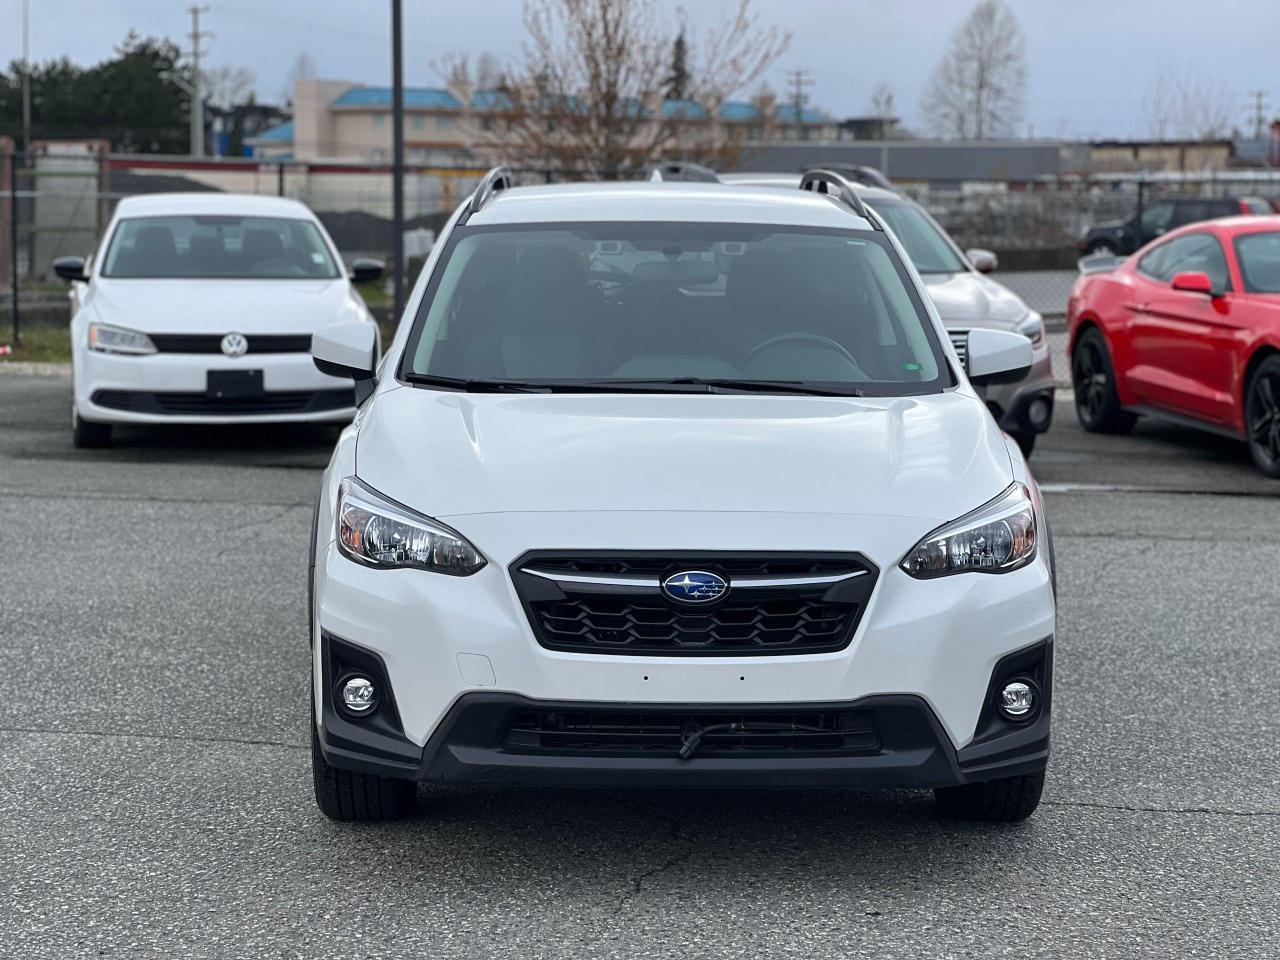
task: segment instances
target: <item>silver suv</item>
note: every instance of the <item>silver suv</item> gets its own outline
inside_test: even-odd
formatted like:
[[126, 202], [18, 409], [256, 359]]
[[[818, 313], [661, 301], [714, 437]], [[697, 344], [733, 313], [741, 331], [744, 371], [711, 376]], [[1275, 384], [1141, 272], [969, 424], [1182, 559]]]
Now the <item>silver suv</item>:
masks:
[[[1026, 335], [1033, 345], [1033, 365], [1024, 378], [1012, 383], [994, 384], [986, 388], [985, 400], [1002, 429], [1017, 441], [1026, 456], [1031, 454], [1037, 435], [1048, 430], [1053, 417], [1054, 379], [1043, 319], [1014, 293], [985, 274], [996, 268], [996, 257], [987, 250], [963, 251], [921, 206], [893, 190], [851, 181], [850, 186], [896, 235], [907, 252], [935, 304], [959, 356], [964, 361], [968, 330], [979, 328], [1013, 331]], [[801, 179], [799, 174], [743, 173], [719, 175], [721, 182], [747, 186], [771, 186], [796, 190]]]

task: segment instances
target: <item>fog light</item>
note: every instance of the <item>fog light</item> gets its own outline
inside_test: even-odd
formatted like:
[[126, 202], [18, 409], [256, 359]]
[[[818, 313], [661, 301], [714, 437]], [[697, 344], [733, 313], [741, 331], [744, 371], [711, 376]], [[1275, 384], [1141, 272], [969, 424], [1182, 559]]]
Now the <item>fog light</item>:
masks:
[[1030, 423], [1036, 430], [1043, 430], [1048, 424], [1050, 417], [1050, 408], [1048, 402], [1043, 398], [1038, 397], [1030, 402], [1027, 409], [1027, 416]]
[[1008, 682], [1001, 690], [998, 703], [1000, 711], [1008, 720], [1020, 721], [1029, 718], [1038, 707], [1038, 690], [1032, 682], [1021, 680]]
[[368, 715], [376, 705], [377, 695], [375, 686], [370, 680], [362, 676], [353, 676], [346, 680], [341, 687], [341, 697], [342, 705], [347, 712], [357, 716]]

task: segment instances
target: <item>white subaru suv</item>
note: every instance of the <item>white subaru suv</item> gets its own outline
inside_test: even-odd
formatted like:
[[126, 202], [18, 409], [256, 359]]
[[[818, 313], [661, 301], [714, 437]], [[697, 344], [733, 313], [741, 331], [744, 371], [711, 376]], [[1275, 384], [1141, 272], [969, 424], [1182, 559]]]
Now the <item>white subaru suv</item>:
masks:
[[965, 371], [905, 251], [839, 175], [813, 170], [793, 192], [698, 183], [623, 183], [514, 187], [504, 169], [492, 171], [448, 223], [411, 296], [406, 317], [381, 364], [368, 327], [342, 324], [316, 333], [312, 353], [321, 370], [362, 380], [371, 394], [340, 438], [324, 477], [311, 546], [314, 788], [321, 811], [337, 819], [385, 818], [411, 810], [417, 781], [594, 786], [931, 788], [945, 813], [987, 820], [1024, 819], [1039, 802], [1048, 755], [1055, 599], [1052, 551], [1040, 495], [1016, 444], [1002, 434], [972, 384], [1021, 377], [1032, 362], [1030, 341], [1010, 331], [970, 331]]

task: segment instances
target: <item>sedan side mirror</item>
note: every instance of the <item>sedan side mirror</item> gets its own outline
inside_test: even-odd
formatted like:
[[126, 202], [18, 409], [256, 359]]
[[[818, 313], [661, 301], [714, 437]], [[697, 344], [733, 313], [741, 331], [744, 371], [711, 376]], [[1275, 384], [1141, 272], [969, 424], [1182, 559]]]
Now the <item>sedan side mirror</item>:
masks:
[[1171, 285], [1173, 290], [1202, 294], [1212, 297], [1222, 296], [1221, 291], [1216, 290], [1210, 277], [1205, 272], [1197, 271], [1179, 272], [1172, 277]]
[[1033, 362], [1032, 342], [1023, 335], [1008, 331], [984, 329], [973, 329], [968, 332], [966, 347], [966, 365], [968, 377], [972, 383], [979, 386], [1020, 381], [1029, 371]]
[[353, 261], [350, 273], [351, 281], [358, 284], [373, 282], [381, 279], [385, 271], [385, 266], [383, 261], [371, 258], [360, 258]]
[[54, 273], [60, 278], [69, 281], [77, 281], [86, 282], [90, 279], [85, 269], [86, 265], [85, 258], [76, 256], [57, 257], [53, 262]]
[[993, 251], [981, 248], [966, 249], [966, 256], [969, 261], [978, 272], [986, 274], [995, 271], [998, 266], [998, 258]]

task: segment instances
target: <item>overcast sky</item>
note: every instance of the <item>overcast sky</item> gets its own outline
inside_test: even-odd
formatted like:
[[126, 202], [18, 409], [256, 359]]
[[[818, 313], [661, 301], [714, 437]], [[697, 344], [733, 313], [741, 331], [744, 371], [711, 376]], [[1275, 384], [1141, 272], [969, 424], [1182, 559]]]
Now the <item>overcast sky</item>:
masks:
[[[1147, 135], [1143, 104], [1162, 65], [1173, 63], [1224, 90], [1239, 126], [1247, 126], [1249, 90], [1266, 89], [1274, 112], [1280, 112], [1280, 77], [1275, 67], [1280, 37], [1280, 0], [1010, 0], [1028, 38], [1029, 86], [1024, 130], [1040, 137], [1110, 137]], [[792, 30], [792, 46], [766, 78], [776, 88], [784, 88], [786, 71], [802, 66], [813, 74], [812, 103], [840, 117], [866, 113], [871, 87], [883, 80], [895, 91], [897, 111], [910, 126], [921, 126], [920, 100], [949, 35], [973, 5], [969, 0], [754, 0], [761, 19]], [[260, 100], [279, 101], [293, 62], [305, 51], [315, 62], [318, 75], [374, 84], [389, 84], [389, 3], [384, 0], [200, 0], [210, 7], [203, 24], [217, 36], [208, 43], [209, 64], [243, 66], [254, 72]], [[189, 0], [30, 0], [32, 60], [66, 56], [84, 64], [104, 59], [129, 30], [186, 40]], [[520, 0], [404, 0], [406, 82], [413, 85], [439, 84], [432, 63], [451, 50], [490, 51], [506, 62], [519, 58], [523, 36]], [[20, 58], [20, 0], [0, 0], [0, 62]], [[733, 0], [654, 0], [672, 15], [683, 5], [695, 26], [717, 20], [734, 7]]]

